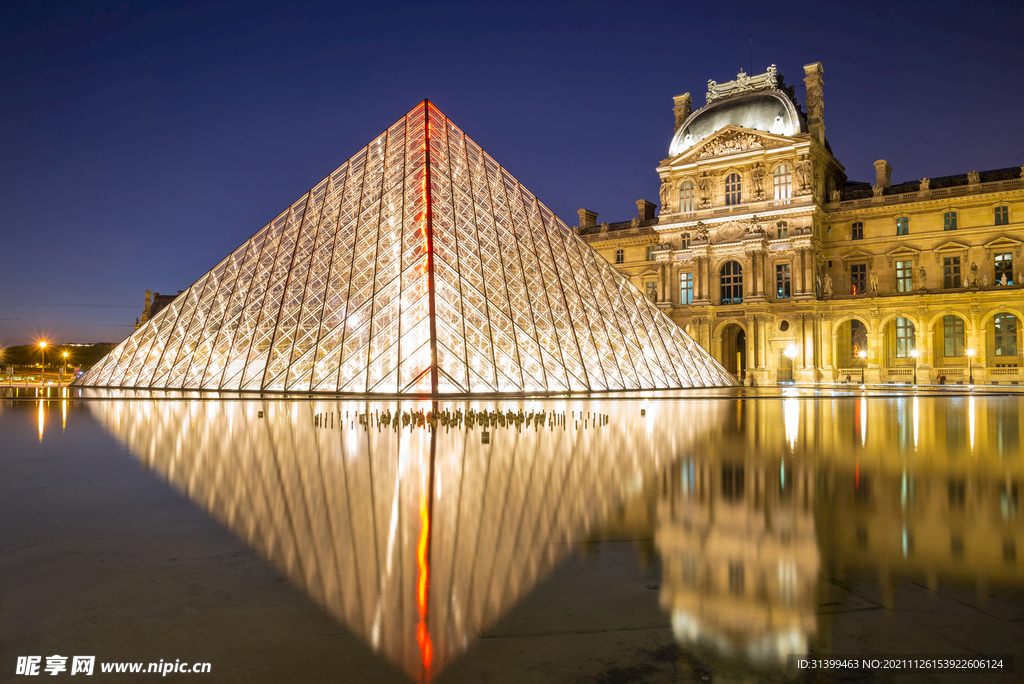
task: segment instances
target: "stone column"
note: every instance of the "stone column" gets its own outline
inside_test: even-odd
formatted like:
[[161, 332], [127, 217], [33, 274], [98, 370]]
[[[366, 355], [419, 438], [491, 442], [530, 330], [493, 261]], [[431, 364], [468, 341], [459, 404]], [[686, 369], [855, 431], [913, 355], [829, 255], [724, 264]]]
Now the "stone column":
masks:
[[747, 384], [752, 384], [753, 374], [757, 366], [756, 359], [758, 352], [758, 332], [760, 327], [757, 324], [756, 316], [749, 315], [745, 317], [746, 322], [747, 332], [745, 339], [746, 343], [746, 352], [745, 356], [746, 366], [745, 371], [747, 378]]
[[758, 344], [759, 348], [758, 367], [762, 370], [767, 370], [768, 366], [768, 351], [767, 326], [771, 324], [772, 320], [771, 316], [762, 314], [757, 316], [758, 326]]

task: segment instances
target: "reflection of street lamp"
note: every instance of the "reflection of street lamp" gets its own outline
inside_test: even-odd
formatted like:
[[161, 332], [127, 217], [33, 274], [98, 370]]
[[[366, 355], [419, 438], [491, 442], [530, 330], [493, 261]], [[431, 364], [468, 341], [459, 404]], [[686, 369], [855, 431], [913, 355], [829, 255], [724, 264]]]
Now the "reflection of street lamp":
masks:
[[860, 350], [858, 353], [859, 358], [862, 360], [862, 371], [861, 384], [864, 384], [865, 380], [865, 370], [867, 353], [866, 350]]
[[914, 360], [914, 365], [913, 384], [916, 388], [917, 384], [917, 360], [920, 352], [916, 349], [912, 349], [910, 353]]
[[792, 367], [793, 361], [797, 354], [797, 349], [796, 345], [791, 343], [786, 347], [784, 351], [784, 355], [790, 360], [790, 381], [794, 382], [792, 371]]
[[45, 349], [47, 345], [47, 341], [42, 341], [38, 344], [41, 350], [41, 386], [45, 388]]
[[969, 384], [973, 386], [973, 364], [972, 366], [973, 357], [975, 354], [975, 348], [969, 348], [965, 350], [969, 361]]

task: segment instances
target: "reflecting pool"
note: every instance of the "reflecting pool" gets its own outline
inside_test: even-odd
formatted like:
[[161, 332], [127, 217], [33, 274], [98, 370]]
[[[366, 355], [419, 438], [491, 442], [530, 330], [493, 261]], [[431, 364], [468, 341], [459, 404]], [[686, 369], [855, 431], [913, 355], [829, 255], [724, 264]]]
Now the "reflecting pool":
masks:
[[[42, 447], [61, 438], [60, 454], [104, 451], [109, 469], [142, 468], [150, 492], [121, 514], [147, 518], [147, 502], [169, 484], [207, 517], [245, 543], [315, 606], [319, 606], [379, 662], [366, 664], [368, 679], [605, 681], [789, 679], [788, 654], [1016, 653], [1021, 659], [1024, 571], [1017, 554], [1024, 540], [1018, 506], [1024, 471], [1020, 450], [1021, 403], [1015, 395], [826, 394], [808, 390], [738, 390], [672, 397], [468, 402], [291, 400], [102, 394], [41, 402], [7, 401], [0, 412], [8, 490], [21, 508], [2, 530], [10, 541], [0, 560], [14, 593], [36, 581], [24, 548], [34, 515], [93, 516], [92, 500], [66, 501], [67, 491], [29, 496], [37, 480], [72, 467]], [[53, 616], [48, 636], [19, 637], [18, 650], [63, 648], [62, 619]], [[14, 602], [0, 628], [9, 637], [37, 605]], [[155, 629], [168, 606], [154, 605], [138, 612], [138, 629]], [[265, 657], [257, 651], [239, 659], [220, 651], [219, 674]], [[173, 559], [189, 554], [189, 521], [181, 521], [184, 536], [166, 551]], [[135, 553], [132, 543], [105, 542], [124, 559]], [[206, 581], [201, 559], [191, 565], [195, 584]], [[96, 597], [91, 610], [104, 611], [103, 597]]]

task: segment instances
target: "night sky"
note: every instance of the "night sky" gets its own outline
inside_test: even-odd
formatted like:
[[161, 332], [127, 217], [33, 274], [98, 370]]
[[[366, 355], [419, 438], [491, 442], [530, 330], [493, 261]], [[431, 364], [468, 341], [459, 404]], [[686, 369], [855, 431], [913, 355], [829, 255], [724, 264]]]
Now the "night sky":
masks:
[[47, 3], [7, 0], [0, 8], [0, 198], [4, 210], [0, 232], [0, 347], [48, 338], [51, 342], [120, 341], [132, 331], [146, 289], [170, 293], [182, 290], [425, 97], [429, 99], [571, 226], [580, 206], [599, 212], [601, 221], [629, 220], [636, 212], [635, 199], [658, 200], [657, 163], [665, 157], [673, 131], [672, 96], [689, 91], [701, 107], [708, 79], [730, 81], [741, 68], [756, 74], [775, 62], [803, 103], [802, 64], [823, 62], [826, 137], [852, 180], [873, 181], [873, 161], [884, 157], [893, 167], [893, 182], [1024, 165], [1024, 2], [890, 3], [709, 2], [633, 3], [325, 3], [321, 5], [241, 3]]

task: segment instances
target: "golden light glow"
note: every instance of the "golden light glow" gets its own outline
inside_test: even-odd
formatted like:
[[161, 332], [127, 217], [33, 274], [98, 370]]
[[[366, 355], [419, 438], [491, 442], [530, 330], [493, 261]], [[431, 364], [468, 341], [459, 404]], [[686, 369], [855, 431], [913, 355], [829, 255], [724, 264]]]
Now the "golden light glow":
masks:
[[797, 348], [795, 344], [790, 344], [785, 348], [784, 355], [790, 359], [795, 358], [798, 352]]
[[44, 402], [40, 401], [38, 403], [38, 433], [39, 441], [41, 442], [43, 437], [45, 420], [44, 415]]
[[39, 343], [39, 347], [41, 348], [45, 348], [47, 346], [47, 342], [45, 341], [40, 341]]

